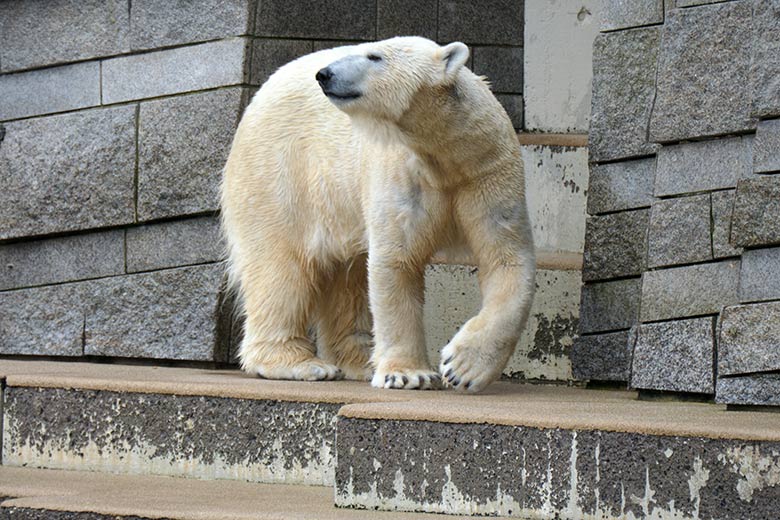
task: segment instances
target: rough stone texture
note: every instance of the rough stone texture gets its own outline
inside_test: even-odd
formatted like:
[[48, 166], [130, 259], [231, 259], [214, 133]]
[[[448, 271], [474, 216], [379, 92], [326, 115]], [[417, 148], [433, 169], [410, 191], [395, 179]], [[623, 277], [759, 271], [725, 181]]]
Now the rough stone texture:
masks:
[[780, 30], [780, 4], [775, 0], [753, 0], [753, 11], [752, 56], [750, 74], [752, 89], [752, 106], [753, 114], [760, 117], [773, 116], [780, 116], [780, 40], [776, 37]]
[[619, 277], [640, 275], [645, 268], [646, 252], [646, 237], [650, 210], [637, 210], [601, 216], [588, 217], [586, 227], [583, 278], [585, 282]]
[[258, 39], [253, 42], [253, 47], [250, 78], [250, 82], [254, 85], [261, 85], [281, 66], [303, 55], [313, 52], [312, 41], [302, 40], [263, 39]]
[[511, 94], [496, 94], [495, 96], [501, 104], [504, 109], [507, 113], [515, 129], [519, 129], [523, 128], [523, 120], [524, 116], [523, 109], [524, 107], [523, 102], [523, 98], [521, 95]]
[[[214, 217], [199, 218], [154, 224], [127, 229], [127, 271], [131, 273], [141, 271], [218, 261], [222, 257], [224, 246], [220, 230], [219, 219]], [[2, 254], [0, 249], [0, 259]]]
[[528, 145], [520, 145], [525, 171], [526, 196], [535, 245], [538, 250], [553, 251], [567, 251], [581, 253], [584, 247], [585, 225], [584, 217], [588, 189], [588, 157], [586, 148]]
[[124, 231], [119, 230], [58, 238], [0, 245], [0, 290], [80, 280], [124, 273]]
[[[504, 515], [521, 518], [600, 518], [606, 520], [633, 518], [716, 518], [720, 520], [775, 520], [780, 490], [774, 471], [780, 467], [780, 444], [592, 431], [547, 430], [484, 424], [451, 424], [435, 422], [351, 419], [339, 418], [337, 425], [336, 505], [350, 507], [410, 510], [456, 514]], [[755, 468], [755, 481], [740, 473], [740, 468]]]
[[244, 104], [243, 89], [234, 88], [146, 102], [141, 104], [139, 126], [138, 221], [217, 210], [218, 205], [219, 181]]
[[579, 380], [604, 381], [621, 381], [626, 382], [630, 379], [631, 358], [636, 335], [634, 330], [604, 334], [580, 336], [575, 339], [571, 354], [573, 377]]
[[715, 392], [714, 383], [714, 357], [715, 353], [714, 318], [708, 317], [696, 319], [646, 324], [639, 326], [637, 342], [633, 354], [631, 384], [633, 388], [654, 390], [711, 394]]
[[377, 0], [377, 39], [387, 39], [395, 36], [412, 35], [422, 36], [436, 41], [437, 13], [438, 0]]
[[89, 355], [184, 360], [225, 361], [229, 339], [221, 319], [221, 303], [220, 292], [224, 271], [221, 264], [167, 270], [121, 277], [107, 278], [93, 282], [84, 325], [85, 354]]
[[64, 111], [93, 106], [100, 104], [100, 71], [98, 62], [88, 62], [15, 74], [0, 75], [0, 120], [5, 120]]
[[658, 28], [645, 28], [634, 30], [603, 34], [595, 38], [593, 54], [593, 92], [590, 134], [590, 156], [592, 161], [602, 161], [653, 154], [659, 146], [647, 141], [647, 130], [655, 94], [656, 66], [661, 33]]
[[523, 47], [499, 47], [487, 46], [485, 47], [474, 47], [473, 52], [473, 70], [476, 74], [486, 76], [491, 86], [491, 90], [495, 92], [516, 93], [523, 93]]
[[8, 387], [6, 391], [6, 424], [3, 459], [4, 465], [123, 473], [172, 475], [209, 479], [234, 479], [272, 483], [332, 485], [335, 462], [333, 446], [334, 421], [339, 405], [153, 394], [121, 393], [105, 391]]
[[[576, 333], [580, 293], [580, 275], [578, 271], [561, 271], [537, 270], [536, 291], [528, 322], [503, 373], [504, 378], [566, 381], [571, 379], [571, 366], [569, 354]], [[465, 322], [479, 312], [481, 301], [476, 268], [468, 266], [442, 265], [432, 265], [427, 268], [424, 316], [425, 334], [429, 359], [434, 365], [438, 365], [441, 350], [451, 339]]]
[[135, 107], [105, 108], [9, 123], [5, 124], [5, 138], [0, 144], [0, 222], [0, 239], [19, 237], [129, 223], [134, 220], [133, 185], [135, 157]]
[[9, 505], [0, 510], [3, 520], [150, 520], [152, 519], [140, 517], [133, 515], [126, 515], [118, 516], [113, 514], [107, 515], [99, 513], [83, 512], [73, 512], [44, 509], [46, 510], [32, 508], [11, 506]]
[[768, 249], [754, 249], [745, 251], [742, 257], [740, 280], [740, 299], [742, 303], [766, 300], [780, 299], [780, 248], [772, 248]]
[[258, 3], [255, 31], [258, 36], [322, 39], [361, 40], [375, 40], [376, 30], [377, 0], [297, 0], [292, 2], [288, 0], [265, 0]]
[[155, 0], [133, 0], [130, 21], [130, 44], [132, 49], [146, 49], [222, 38], [230, 36], [244, 35], [249, 33], [250, 2], [246, 0], [201, 0], [197, 2], [159, 2]]
[[669, 12], [664, 25], [658, 75], [657, 96], [650, 122], [650, 140], [662, 142], [751, 130], [756, 122], [751, 118], [749, 70], [750, 66], [752, 5], [748, 2], [727, 2], [694, 9], [677, 9]]
[[716, 395], [716, 402], [734, 405], [763, 406], [780, 406], [780, 374], [758, 374], [739, 377], [720, 377], [717, 382]]
[[103, 103], [113, 103], [244, 83], [244, 66], [249, 40], [245, 38], [232, 38], [224, 40], [209, 42], [196, 45], [110, 59], [102, 62]]
[[751, 304], [725, 308], [721, 316], [721, 321], [718, 356], [718, 369], [720, 375], [731, 375], [780, 370], [780, 349], [778, 349], [778, 339], [780, 335], [780, 302]]
[[636, 278], [609, 282], [590, 284], [585, 284], [582, 289], [582, 294], [579, 329], [580, 333], [587, 333], [600, 332], [630, 328], [637, 322], [639, 314], [639, 305], [641, 297], [641, 278]]
[[780, 119], [759, 121], [753, 146], [753, 171], [761, 173], [768, 172], [780, 172]]
[[740, 262], [737, 260], [687, 266], [646, 272], [643, 277], [641, 309], [641, 320], [646, 322], [711, 314], [717, 314], [723, 307], [737, 303]]
[[76, 284], [68, 284], [38, 288], [4, 292], [0, 292], [0, 353], [6, 355], [14, 354], [60, 356], [81, 356], [83, 352], [83, 336], [84, 326], [83, 295]]
[[589, 181], [588, 206], [588, 213], [592, 215], [622, 210], [650, 207], [654, 199], [653, 194], [653, 188], [656, 166], [655, 158], [644, 159], [597, 165], [591, 165]]
[[759, 246], [772, 245], [780, 243], [780, 176], [764, 176], [740, 181], [737, 187], [734, 205], [731, 232], [731, 243], [738, 246]]
[[515, 45], [522, 45], [524, 21], [523, 12], [523, 2], [512, 0], [439, 0], [438, 27], [438, 41], [445, 42], [460, 41], [468, 43]]
[[33, 2], [26, 0], [4, 0], [0, 12], [0, 71], [5, 72], [121, 53], [128, 51], [128, 0], [48, 0], [44, 2]]
[[711, 215], [711, 203], [709, 194], [685, 197], [657, 201], [652, 205], [648, 237], [648, 267], [652, 268], [712, 260]]
[[555, 2], [524, 1], [524, 74], [525, 128], [530, 131], [587, 133], [591, 108], [591, 94], [593, 41], [598, 31], [598, 21], [602, 15], [602, 0], [583, 0], [575, 7]]
[[604, 16], [601, 22], [601, 31], [608, 31], [663, 23], [664, 19], [664, 0], [604, 0], [604, 4], [603, 8]]
[[655, 196], [663, 196], [727, 188], [734, 188], [739, 180], [751, 174], [752, 168], [752, 138], [740, 137], [728, 138], [661, 147], [658, 153], [655, 181]]
[[711, 193], [712, 201], [712, 236], [713, 256], [717, 259], [738, 256], [742, 253], [742, 248], [734, 247], [730, 242], [731, 227], [735, 190], [729, 190], [725, 191], [715, 192]]

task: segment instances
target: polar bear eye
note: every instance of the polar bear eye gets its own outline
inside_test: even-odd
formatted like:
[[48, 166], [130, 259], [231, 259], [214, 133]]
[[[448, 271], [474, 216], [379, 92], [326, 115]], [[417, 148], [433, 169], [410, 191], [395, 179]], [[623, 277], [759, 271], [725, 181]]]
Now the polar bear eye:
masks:
[[367, 58], [371, 61], [377, 62], [382, 61], [382, 57], [380, 55], [371, 53], [373, 54], [367, 54]]

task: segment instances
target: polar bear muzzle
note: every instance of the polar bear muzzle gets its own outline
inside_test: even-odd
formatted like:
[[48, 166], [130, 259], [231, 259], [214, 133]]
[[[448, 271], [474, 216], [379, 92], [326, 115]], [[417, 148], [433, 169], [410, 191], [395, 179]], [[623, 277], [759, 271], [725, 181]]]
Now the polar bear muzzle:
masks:
[[365, 57], [359, 56], [347, 56], [336, 61], [318, 71], [315, 77], [325, 95], [334, 103], [356, 99], [362, 96], [361, 86], [366, 74], [365, 62], [369, 61]]

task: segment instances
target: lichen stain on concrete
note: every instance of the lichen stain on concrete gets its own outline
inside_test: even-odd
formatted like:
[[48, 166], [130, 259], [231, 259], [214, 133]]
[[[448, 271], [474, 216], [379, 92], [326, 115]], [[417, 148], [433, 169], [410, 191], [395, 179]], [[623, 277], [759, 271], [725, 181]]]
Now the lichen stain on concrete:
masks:
[[740, 447], [728, 448], [725, 453], [718, 456], [718, 460], [728, 467], [729, 471], [742, 477], [737, 481], [736, 488], [740, 499], [746, 502], [752, 502], [754, 493], [768, 487], [780, 486], [780, 452], [773, 450], [769, 453], [763, 454], [758, 446], [748, 445]]
[[537, 327], [534, 336], [533, 348], [528, 353], [528, 358], [547, 362], [550, 356], [567, 356], [572, 345], [578, 322], [578, 318], [573, 315], [554, 315], [551, 319], [544, 314], [540, 314], [533, 316], [537, 323]]

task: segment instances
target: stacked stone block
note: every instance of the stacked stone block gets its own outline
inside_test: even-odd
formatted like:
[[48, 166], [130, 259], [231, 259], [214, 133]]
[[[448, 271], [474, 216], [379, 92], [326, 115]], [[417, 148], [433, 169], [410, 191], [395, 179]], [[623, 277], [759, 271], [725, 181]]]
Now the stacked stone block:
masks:
[[231, 359], [230, 305], [223, 294], [222, 246], [218, 223], [218, 186], [235, 128], [254, 91], [283, 63], [318, 49], [406, 34], [418, 34], [441, 41], [462, 40], [472, 47], [472, 69], [491, 78], [494, 90], [519, 129], [523, 120], [523, 3], [518, 1], [294, 0], [201, 0], [194, 2], [55, 0], [45, 3], [11, 0], [0, 2], [0, 186], [0, 355], [87, 356], [226, 362]]
[[607, 2], [601, 34], [594, 45], [594, 85], [590, 147], [591, 170], [580, 333], [573, 352], [574, 374], [582, 379], [622, 381], [637, 389], [714, 395], [718, 402], [749, 405], [780, 405], [780, 331], [778, 327], [780, 292], [780, 216], [780, 106], [776, 87], [769, 87], [770, 79], [780, 77], [776, 35], [780, 27], [780, 3], [776, 0], [738, 0], [722, 3], [680, 0], [625, 2]]

